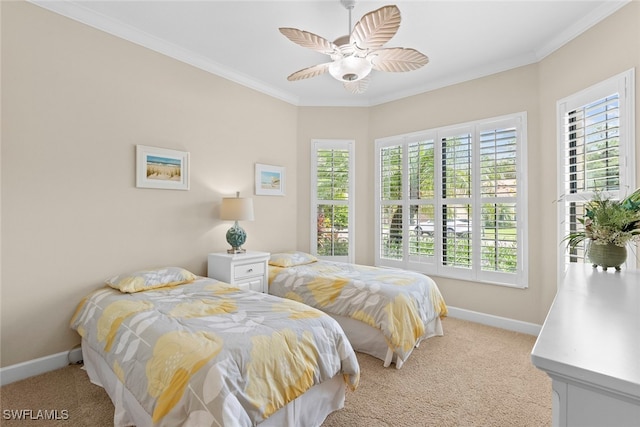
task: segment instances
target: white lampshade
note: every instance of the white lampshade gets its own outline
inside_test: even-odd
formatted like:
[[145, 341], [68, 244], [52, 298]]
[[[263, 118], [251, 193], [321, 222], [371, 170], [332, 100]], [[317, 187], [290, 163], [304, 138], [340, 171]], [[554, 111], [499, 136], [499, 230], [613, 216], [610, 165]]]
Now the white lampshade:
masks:
[[340, 60], [333, 62], [329, 67], [329, 73], [336, 79], [345, 82], [351, 82], [360, 80], [368, 75], [372, 69], [372, 65], [370, 61], [364, 58], [352, 56], [348, 56]]
[[222, 220], [243, 221], [254, 221], [253, 199], [249, 198], [244, 198], [236, 197], [234, 198], [223, 198], [220, 213], [220, 217]]

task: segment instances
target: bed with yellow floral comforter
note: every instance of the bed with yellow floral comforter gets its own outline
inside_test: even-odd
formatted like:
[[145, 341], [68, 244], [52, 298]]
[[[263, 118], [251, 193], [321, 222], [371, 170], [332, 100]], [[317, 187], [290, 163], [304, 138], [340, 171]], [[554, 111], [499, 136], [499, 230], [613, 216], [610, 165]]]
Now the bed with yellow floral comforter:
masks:
[[[374, 267], [347, 263], [319, 260], [307, 254], [297, 252], [272, 255], [269, 268], [269, 293], [302, 302], [332, 315], [342, 316], [362, 322], [380, 331], [384, 337], [389, 350], [395, 354], [398, 369], [422, 339], [437, 335], [442, 335], [440, 318], [447, 315], [447, 306], [435, 282], [426, 275], [405, 270]], [[375, 355], [359, 348], [352, 340], [355, 350]], [[351, 340], [352, 336], [347, 330], [347, 334]], [[385, 367], [390, 363], [386, 360]]]
[[355, 390], [359, 379], [359, 369], [355, 353], [339, 325], [320, 311], [296, 302], [261, 293], [243, 290], [212, 279], [198, 278], [191, 283], [127, 294], [108, 287], [95, 291], [81, 301], [70, 324], [83, 337], [83, 343], [102, 356], [124, 387], [130, 392], [149, 415], [153, 425], [164, 426], [190, 425], [205, 426], [250, 426], [258, 424], [315, 385], [341, 374], [347, 386]]

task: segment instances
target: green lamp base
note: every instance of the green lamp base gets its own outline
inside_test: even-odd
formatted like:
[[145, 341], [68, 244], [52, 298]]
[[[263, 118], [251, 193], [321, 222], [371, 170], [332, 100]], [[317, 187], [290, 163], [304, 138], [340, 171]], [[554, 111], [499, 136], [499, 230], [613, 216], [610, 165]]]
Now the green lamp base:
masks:
[[240, 227], [237, 220], [234, 225], [227, 231], [226, 235], [226, 239], [228, 243], [232, 246], [232, 249], [227, 250], [228, 253], [244, 253], [247, 251], [241, 247], [246, 241], [246, 234], [244, 230]]

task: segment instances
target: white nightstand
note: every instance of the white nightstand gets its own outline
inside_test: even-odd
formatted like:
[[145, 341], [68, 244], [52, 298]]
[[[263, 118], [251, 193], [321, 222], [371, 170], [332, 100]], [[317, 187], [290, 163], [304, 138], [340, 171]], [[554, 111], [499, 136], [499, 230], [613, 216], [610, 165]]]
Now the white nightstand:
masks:
[[271, 254], [264, 252], [256, 252], [249, 251], [241, 254], [217, 253], [210, 253], [208, 256], [208, 277], [232, 284], [236, 285], [243, 289], [248, 289], [265, 293], [268, 293], [268, 261]]

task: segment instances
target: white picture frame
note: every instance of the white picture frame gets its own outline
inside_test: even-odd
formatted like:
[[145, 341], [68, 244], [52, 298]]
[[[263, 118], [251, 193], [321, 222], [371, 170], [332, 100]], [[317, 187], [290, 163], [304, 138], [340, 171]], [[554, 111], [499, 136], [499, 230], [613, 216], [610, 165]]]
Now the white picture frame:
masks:
[[285, 196], [285, 168], [283, 167], [263, 164], [255, 164], [255, 195], [262, 195]]
[[190, 172], [189, 167], [190, 153], [188, 152], [142, 145], [136, 145], [136, 187], [143, 188], [181, 190], [189, 190], [190, 186]]

